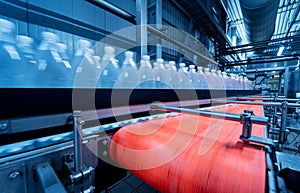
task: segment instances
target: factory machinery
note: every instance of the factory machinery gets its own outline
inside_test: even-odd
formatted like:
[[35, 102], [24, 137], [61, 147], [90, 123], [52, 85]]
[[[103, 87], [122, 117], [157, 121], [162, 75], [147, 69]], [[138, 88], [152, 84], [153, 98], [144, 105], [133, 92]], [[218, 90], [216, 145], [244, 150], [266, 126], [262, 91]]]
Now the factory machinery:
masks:
[[[300, 168], [299, 164], [300, 144], [297, 138], [299, 134], [299, 99], [294, 99], [277, 96], [251, 96], [177, 101], [146, 104], [139, 104], [86, 111], [77, 110], [69, 113], [1, 119], [0, 123], [2, 141], [11, 143], [3, 144], [0, 148], [0, 162], [1, 174], [0, 189], [2, 193], [19, 192], [43, 192], [47, 193], [56, 192], [101, 192], [110, 186], [126, 176], [128, 170], [161, 192], [299, 192]], [[293, 132], [296, 136], [290, 136]]]
[[[89, 31], [85, 28], [75, 28], [71, 33], [68, 27], [61, 31], [30, 26], [39, 30], [29, 34], [38, 34], [41, 38], [37, 49], [33, 49], [34, 38], [23, 35], [15, 36], [14, 25], [8, 20], [0, 18], [1, 67], [6, 70], [0, 71], [0, 97], [0, 193], [86, 193], [106, 191], [130, 172], [160, 192], [299, 192], [300, 166], [300, 143], [298, 138], [300, 131], [300, 108], [299, 65], [296, 70], [285, 74], [285, 78], [292, 80], [285, 97], [271, 92], [261, 96], [259, 91], [253, 89], [251, 83], [246, 77], [222, 72], [216, 67], [204, 69], [200, 66], [171, 61], [166, 62], [161, 58], [150, 61], [151, 57], [147, 55], [140, 56], [140, 63], [136, 64], [133, 50], [124, 49], [119, 52], [124, 56], [123, 64], [116, 59], [115, 47], [106, 43], [94, 49], [89, 38], [94, 37], [97, 30]], [[7, 8], [22, 9], [22, 2], [15, 6], [10, 3], [6, 3]], [[57, 33], [69, 41], [70, 45], [60, 43]], [[44, 20], [32, 19], [32, 21], [42, 26]], [[19, 15], [15, 23], [19, 23], [25, 19]], [[86, 32], [92, 33], [86, 38], [81, 37]], [[65, 53], [72, 48], [72, 54]], [[55, 28], [66, 25], [67, 21]], [[36, 7], [28, 6], [29, 11]], [[117, 40], [118, 46], [123, 41]], [[100, 58], [99, 48], [103, 53]]]
[[121, 65], [115, 57], [115, 48], [110, 45], [103, 45], [102, 60], [91, 48], [91, 44], [88, 40], [78, 39], [78, 48], [71, 60], [63, 56], [67, 46], [57, 42], [57, 34], [49, 32], [41, 32], [42, 40], [37, 50], [33, 50], [30, 44], [34, 41], [29, 36], [17, 36], [18, 44], [13, 40], [12, 23], [0, 18], [2, 44], [3, 71], [0, 77], [1, 112], [0, 117], [0, 177], [0, 193], [50, 193], [65, 192], [84, 193], [104, 191], [123, 178], [130, 172], [160, 192], [299, 192], [300, 167], [299, 116], [299, 68], [287, 75], [293, 80], [288, 93], [290, 98], [275, 95], [259, 96], [259, 92], [253, 89], [251, 83], [246, 77], [228, 74], [219, 70], [181, 63], [167, 62], [160, 58], [151, 61], [148, 55], [142, 56], [139, 66], [134, 61], [134, 52], [123, 50], [124, 61]]

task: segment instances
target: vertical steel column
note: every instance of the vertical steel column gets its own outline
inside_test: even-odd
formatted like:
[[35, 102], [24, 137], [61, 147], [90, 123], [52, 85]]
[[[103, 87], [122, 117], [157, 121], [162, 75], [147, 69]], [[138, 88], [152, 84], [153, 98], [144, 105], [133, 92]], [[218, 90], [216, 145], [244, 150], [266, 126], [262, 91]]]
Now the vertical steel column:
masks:
[[282, 81], [282, 77], [283, 73], [281, 73], [279, 74], [279, 78], [278, 91], [278, 95], [279, 95], [283, 94], [281, 93]]
[[82, 121], [82, 116], [81, 111], [74, 111], [73, 114], [74, 124], [73, 122], [74, 127], [74, 131], [73, 129], [74, 135], [74, 166], [75, 172], [81, 172], [83, 168], [82, 148], [82, 126], [84, 123], [83, 119]]
[[287, 62], [284, 62], [285, 68], [284, 83], [284, 95], [287, 99], [287, 97], [289, 86], [289, 67], [287, 66]]
[[[162, 0], [156, 0], [156, 9], [155, 7], [156, 11], [156, 27], [159, 29], [161, 29], [162, 21]], [[161, 43], [161, 39], [157, 37], [156, 40], [157, 38], [156, 53], [156, 58], [162, 58], [162, 47], [160, 41]]]
[[142, 57], [140, 56], [147, 55], [147, 42], [148, 38], [147, 31], [147, 4], [148, 6], [147, 0], [136, 0], [136, 14], [137, 32], [137, 42], [140, 47], [139, 53], [137, 53], [138, 57], [137, 57], [138, 59]]
[[279, 136], [279, 144], [283, 144], [284, 142], [285, 134], [284, 136], [286, 128], [287, 116], [288, 104], [285, 100], [283, 103], [282, 101], [282, 109], [281, 122], [281, 126]]

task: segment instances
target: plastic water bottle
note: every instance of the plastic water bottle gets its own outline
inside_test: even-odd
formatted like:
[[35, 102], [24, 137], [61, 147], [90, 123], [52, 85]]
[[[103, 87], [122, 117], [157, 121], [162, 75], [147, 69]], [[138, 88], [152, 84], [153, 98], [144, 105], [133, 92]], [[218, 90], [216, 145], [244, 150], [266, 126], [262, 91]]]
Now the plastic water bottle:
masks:
[[114, 48], [110, 46], [105, 46], [104, 49], [104, 56], [103, 54], [101, 65], [102, 63], [103, 68], [102, 68], [99, 80], [99, 85], [103, 88], [113, 88], [115, 83], [118, 79], [120, 75], [120, 71], [118, 63], [118, 60], [115, 59], [115, 48]]
[[195, 89], [199, 89], [200, 87], [200, 82], [198, 74], [197, 76], [196, 67], [193, 65], [189, 65], [189, 70], [188, 75], [190, 83], [192, 84]]
[[93, 57], [93, 62], [94, 60], [97, 69], [100, 70], [101, 70], [102, 66], [101, 68], [101, 57], [96, 55], [93, 55], [95, 56], [91, 56]]
[[228, 77], [226, 72], [222, 72], [223, 79], [226, 91], [228, 88], [229, 90], [229, 82]]
[[215, 69], [211, 69], [211, 78], [210, 82], [211, 80], [212, 89], [218, 89], [219, 87], [218, 83], [217, 85], [218, 77], [216, 73], [216, 70]]
[[221, 70], [218, 70], [217, 72], [217, 76], [216, 87], [223, 90], [225, 89], [225, 81], [222, 75], [222, 74]]
[[136, 85], [138, 81], [138, 73], [136, 64], [133, 59], [134, 54], [130, 51], [126, 51], [125, 54], [125, 59], [122, 65], [121, 75], [120, 75], [117, 86], [115, 87], [126, 88], [131, 88], [133, 89]]
[[169, 85], [171, 85], [171, 89], [172, 88], [174, 89], [179, 88], [179, 81], [178, 74], [175, 61], [169, 61], [170, 71], [169, 69], [168, 74], [170, 73], [170, 75], [167, 75], [169, 78]]
[[141, 58], [143, 58], [140, 63], [140, 67], [138, 71], [139, 82], [138, 87], [139, 88], [155, 88], [156, 84], [155, 83], [155, 76], [154, 71], [150, 62], [150, 56], [146, 55], [145, 55]]
[[192, 86], [189, 81], [188, 74], [188, 72], [186, 68], [186, 64], [184, 63], [180, 63], [179, 66], [178, 74], [179, 80], [179, 84], [180, 84], [179, 88], [185, 89], [189, 89], [193, 87]]
[[201, 66], [197, 66], [197, 75], [198, 79], [197, 77], [199, 88], [200, 89], [207, 89], [207, 85], [205, 77], [203, 71], [203, 67]]
[[169, 85], [167, 74], [165, 73], [167, 73], [165, 68], [164, 61], [162, 58], [158, 58], [156, 61], [157, 67], [154, 68], [155, 77], [156, 81], [156, 88], [161, 89], [169, 88], [169, 87], [168, 83]]
[[213, 89], [212, 81], [212, 77], [210, 71], [210, 69], [208, 68], [204, 68], [204, 75], [206, 80], [207, 86], [206, 90], [207, 89]]
[[17, 47], [20, 53], [22, 59], [24, 63], [24, 65], [26, 65], [24, 73], [26, 76], [23, 81], [26, 83], [26, 86], [31, 87], [35, 87], [35, 85], [38, 81], [36, 76], [37, 76], [38, 65], [38, 61], [36, 53], [36, 51], [34, 48], [34, 40], [30, 37], [22, 35], [18, 35], [16, 39], [17, 39]]
[[41, 37], [42, 35], [42, 40], [38, 48], [38, 61], [39, 79], [42, 87], [64, 87], [65, 82], [64, 81], [66, 77], [65, 66], [61, 57], [58, 51], [57, 40], [58, 42], [58, 37], [56, 34], [49, 32], [42, 32]]
[[77, 43], [78, 47], [75, 53], [71, 63], [72, 64], [73, 72], [72, 77], [73, 81], [75, 79], [77, 74], [81, 74], [83, 70], [83, 66], [82, 68], [81, 64], [84, 59], [85, 55], [89, 52], [91, 45], [91, 43], [89, 41], [81, 39], [80, 41], [79, 39]]
[[133, 59], [134, 53], [130, 51], [126, 51], [124, 55], [125, 55], [125, 58], [122, 64], [121, 69], [122, 71], [126, 71], [128, 68], [135, 67], [136, 69], [136, 65]]
[[15, 26], [14, 23], [4, 19], [0, 19], [0, 55], [1, 61], [0, 68], [1, 66], [0, 75], [0, 87], [22, 87], [27, 85], [25, 84], [24, 86], [24, 80], [28, 72], [27, 65], [24, 64], [19, 51], [16, 44], [16, 41], [13, 35], [15, 30]]
[[66, 87], [71, 87], [72, 85], [71, 79], [72, 75], [73, 69], [71, 65], [69, 57], [67, 53], [67, 45], [62, 43], [58, 43], [57, 45], [58, 49], [58, 53], [59, 53], [62, 60], [63, 65], [61, 67], [62, 74], [61, 79], [61, 81], [65, 82], [62, 84]]
[[236, 80], [236, 75], [232, 74], [230, 75], [231, 81], [231, 87], [233, 90], [237, 90], [238, 89], [237, 78]]

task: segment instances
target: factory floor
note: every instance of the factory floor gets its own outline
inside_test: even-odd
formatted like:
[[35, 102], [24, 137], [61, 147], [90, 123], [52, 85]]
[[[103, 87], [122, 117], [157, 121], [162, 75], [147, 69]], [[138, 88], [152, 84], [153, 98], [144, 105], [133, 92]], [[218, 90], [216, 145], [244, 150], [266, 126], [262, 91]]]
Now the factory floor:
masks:
[[126, 177], [121, 180], [110, 187], [106, 190], [101, 192], [102, 193], [159, 193], [159, 191], [158, 191], [135, 176], [129, 172], [128, 172]]

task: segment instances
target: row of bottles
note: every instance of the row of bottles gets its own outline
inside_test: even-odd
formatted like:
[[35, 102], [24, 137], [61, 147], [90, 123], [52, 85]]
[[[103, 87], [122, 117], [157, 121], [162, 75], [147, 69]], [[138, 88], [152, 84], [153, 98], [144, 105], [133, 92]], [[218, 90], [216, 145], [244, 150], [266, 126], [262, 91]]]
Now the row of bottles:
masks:
[[174, 61], [166, 62], [160, 58], [151, 64], [150, 56], [143, 56], [138, 67], [134, 60], [134, 53], [130, 51], [125, 51], [125, 60], [120, 64], [115, 57], [115, 49], [110, 46], [105, 46], [102, 58], [94, 53], [90, 41], [82, 39], [78, 41], [78, 47], [74, 55], [70, 56], [67, 53], [68, 49], [67, 45], [59, 42], [59, 38], [55, 33], [45, 32], [41, 32], [41, 40], [38, 47], [34, 48], [34, 40], [30, 37], [22, 35], [13, 36], [15, 25], [6, 19], [0, 19], [0, 55], [1, 59], [0, 68], [0, 87], [38, 87], [55, 88], [88, 87], [92, 88], [96, 87], [103, 88], [154, 88], [165, 89], [169, 88], [192, 89], [252, 89], [251, 83], [247, 79], [240, 76], [233, 75], [229, 76], [224, 72], [209, 69], [190, 65], [187, 67], [184, 63], [180, 63], [178, 70]]

